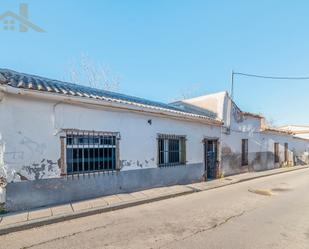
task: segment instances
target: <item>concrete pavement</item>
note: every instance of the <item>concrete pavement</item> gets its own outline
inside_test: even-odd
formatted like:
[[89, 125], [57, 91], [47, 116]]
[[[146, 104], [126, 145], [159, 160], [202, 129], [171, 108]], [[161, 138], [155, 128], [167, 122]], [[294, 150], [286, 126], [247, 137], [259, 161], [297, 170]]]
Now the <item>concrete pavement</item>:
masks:
[[[186, 248], [255, 249], [268, 248], [275, 249], [290, 248], [294, 249], [309, 248], [309, 198], [308, 194], [309, 182], [309, 169], [305, 169], [242, 182], [238, 184], [232, 184], [225, 187], [164, 200], [106, 213], [99, 214], [5, 235], [0, 237], [0, 248], [32, 248], [37, 249], [42, 248], [66, 248], [70, 249], [103, 248], [109, 249], [114, 248], [138, 249], [153, 248], [168, 248], [172, 249]], [[264, 195], [262, 191], [268, 191], [271, 195]]]
[[165, 199], [220, 187], [229, 185], [258, 178], [307, 168], [307, 166], [297, 166], [299, 167], [283, 168], [273, 170], [258, 172], [247, 173], [233, 176], [211, 181], [185, 185], [179, 185], [168, 187], [155, 188], [137, 192], [114, 195], [88, 200], [50, 207], [43, 208], [20, 213], [14, 213], [0, 216], [0, 234], [4, 234], [40, 226], [77, 218], [129, 207]]

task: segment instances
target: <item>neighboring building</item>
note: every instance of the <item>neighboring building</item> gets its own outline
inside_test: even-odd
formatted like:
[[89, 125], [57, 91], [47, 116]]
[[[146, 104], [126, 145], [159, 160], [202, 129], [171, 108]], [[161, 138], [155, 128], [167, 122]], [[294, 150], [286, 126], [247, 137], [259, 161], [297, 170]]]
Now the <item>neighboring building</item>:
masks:
[[309, 139], [309, 126], [301, 125], [285, 125], [287, 126], [282, 126], [277, 129], [283, 130], [287, 130], [291, 132], [297, 137], [305, 139]]
[[220, 168], [222, 176], [250, 171], [256, 171], [270, 169], [279, 167], [283, 165], [296, 165], [309, 163], [308, 151], [309, 147], [309, 140], [299, 138], [295, 137], [291, 131], [280, 129], [270, 128], [265, 125], [265, 118], [260, 115], [241, 111], [239, 107], [232, 101], [227, 92], [217, 93], [184, 100], [172, 103], [184, 110], [195, 108], [207, 109], [213, 116], [223, 120], [222, 133], [220, 138], [221, 144]]
[[83, 199], [159, 186], [190, 183], [206, 179], [255, 170], [271, 169], [286, 164], [295, 165], [309, 162], [307, 152], [309, 143], [306, 139], [294, 138], [290, 132], [264, 127], [264, 118], [259, 115], [242, 112], [230, 98], [226, 92], [199, 97], [170, 104], [165, 104], [129, 96], [58, 81], [4, 69], [0, 69], [0, 187], [1, 196], [8, 210], [17, 210]]

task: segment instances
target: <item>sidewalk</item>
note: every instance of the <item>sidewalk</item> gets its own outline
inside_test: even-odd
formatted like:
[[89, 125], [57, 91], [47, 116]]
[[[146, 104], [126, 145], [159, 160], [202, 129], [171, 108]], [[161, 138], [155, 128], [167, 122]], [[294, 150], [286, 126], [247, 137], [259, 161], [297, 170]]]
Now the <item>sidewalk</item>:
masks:
[[150, 189], [136, 192], [113, 195], [77, 202], [73, 202], [68, 204], [42, 208], [40, 209], [17, 213], [13, 213], [0, 216], [0, 235], [8, 233], [22, 230], [72, 219], [100, 213], [120, 209], [174, 197], [225, 186], [262, 177], [288, 172], [298, 170], [309, 168], [308, 166], [295, 166], [297, 167], [283, 168], [259, 172], [246, 173], [206, 182], [202, 182], [186, 185], [178, 185], [167, 187], [163, 187]]

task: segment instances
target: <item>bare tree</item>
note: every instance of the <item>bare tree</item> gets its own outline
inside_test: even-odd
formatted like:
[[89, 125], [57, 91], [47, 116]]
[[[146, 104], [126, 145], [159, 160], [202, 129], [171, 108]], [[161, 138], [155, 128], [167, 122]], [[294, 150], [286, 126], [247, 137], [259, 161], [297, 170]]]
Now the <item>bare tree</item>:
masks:
[[181, 90], [179, 96], [172, 99], [172, 101], [180, 101], [182, 100], [192, 98], [201, 95], [202, 84], [192, 84], [186, 87], [186, 88]]
[[277, 124], [276, 126], [276, 120], [274, 118], [270, 117], [266, 119], [265, 122], [266, 126], [272, 128], [276, 128]]
[[104, 66], [100, 63], [93, 60], [86, 54], [82, 54], [78, 60], [74, 60], [70, 63], [67, 75], [68, 80], [74, 83], [89, 86], [95, 88], [111, 91], [119, 91], [119, 78], [112, 74], [108, 67]]

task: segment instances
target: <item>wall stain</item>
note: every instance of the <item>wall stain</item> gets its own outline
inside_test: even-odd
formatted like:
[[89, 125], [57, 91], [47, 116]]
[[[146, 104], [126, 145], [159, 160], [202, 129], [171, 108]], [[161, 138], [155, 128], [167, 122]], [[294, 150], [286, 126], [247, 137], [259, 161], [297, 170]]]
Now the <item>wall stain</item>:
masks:
[[22, 151], [8, 151], [10, 152], [6, 152], [2, 153], [4, 154], [4, 160], [5, 158], [4, 162], [8, 164], [17, 164], [21, 163], [24, 159], [24, 152]]
[[40, 163], [34, 163], [31, 165], [23, 166], [22, 169], [23, 170], [29, 175], [34, 177], [35, 180], [42, 179], [46, 174], [46, 172], [51, 172], [54, 170], [54, 166], [59, 164], [57, 163], [59, 162], [54, 162], [51, 160], [46, 159], [42, 159]]
[[24, 136], [20, 142], [21, 145], [23, 145], [31, 151], [31, 152], [36, 153], [43, 154], [46, 149], [46, 144], [42, 143], [38, 143], [28, 137]]
[[17, 172], [16, 175], [17, 175], [21, 178], [19, 179], [23, 181], [24, 180], [30, 180], [28, 178], [21, 174], [22, 173]]
[[142, 161], [138, 160], [135, 161], [131, 160], [122, 160], [120, 161], [121, 167], [121, 168], [126, 167], [133, 167], [146, 168], [150, 166], [151, 162], [153, 162], [156, 160], [153, 158], [149, 159], [151, 160], [146, 160]]

